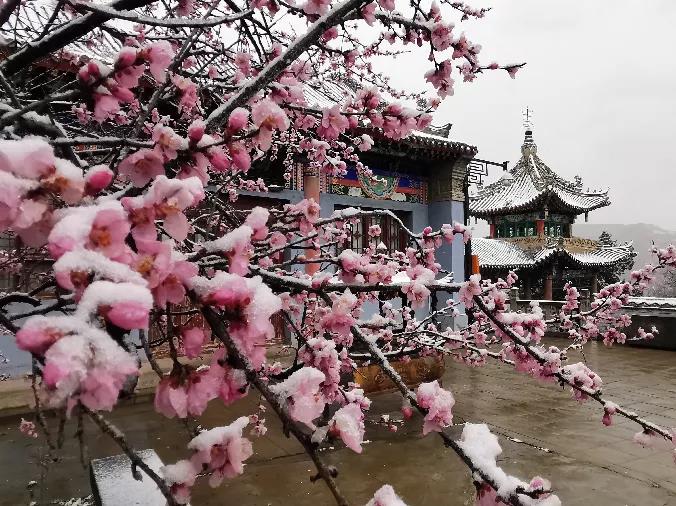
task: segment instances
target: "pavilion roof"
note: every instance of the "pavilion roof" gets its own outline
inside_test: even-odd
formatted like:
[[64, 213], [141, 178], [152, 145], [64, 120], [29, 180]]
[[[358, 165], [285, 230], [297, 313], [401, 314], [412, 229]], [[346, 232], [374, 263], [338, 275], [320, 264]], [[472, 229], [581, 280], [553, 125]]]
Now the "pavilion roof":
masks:
[[495, 215], [542, 210], [546, 205], [550, 211], [559, 211], [565, 213], [581, 214], [610, 204], [607, 190], [583, 191], [580, 182], [570, 182], [559, 176], [537, 156], [537, 147], [532, 138], [532, 131], [528, 130], [522, 148], [522, 156], [513, 168], [507, 172], [497, 181], [479, 190], [475, 196], [470, 197], [470, 215], [483, 218]]
[[568, 251], [563, 245], [552, 243], [538, 249], [527, 250], [512, 242], [506, 240], [483, 238], [476, 238], [471, 241], [472, 253], [478, 255], [480, 267], [484, 269], [495, 270], [518, 269], [526, 269], [535, 268], [557, 259], [578, 267], [610, 267], [630, 257], [633, 251], [631, 243], [615, 246], [605, 246], [601, 245], [595, 250], [583, 252]]

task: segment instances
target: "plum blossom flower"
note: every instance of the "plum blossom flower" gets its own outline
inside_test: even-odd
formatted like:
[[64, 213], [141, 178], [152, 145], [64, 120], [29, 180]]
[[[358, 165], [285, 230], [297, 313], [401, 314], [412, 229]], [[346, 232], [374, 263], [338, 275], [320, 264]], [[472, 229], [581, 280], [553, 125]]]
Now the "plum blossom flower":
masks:
[[190, 494], [191, 488], [194, 484], [199, 470], [192, 461], [184, 459], [170, 465], [164, 466], [160, 469], [160, 473], [164, 480], [169, 486], [172, 496], [179, 505], [188, 504], [190, 500]]
[[427, 410], [423, 427], [423, 436], [432, 431], [440, 432], [445, 427], [449, 426], [452, 422], [452, 408], [455, 403], [453, 396], [449, 391], [442, 389], [439, 385], [437, 379], [432, 382], [420, 384], [416, 391], [416, 399], [419, 405]]
[[209, 337], [208, 333], [203, 328], [197, 327], [182, 329], [181, 336], [183, 347], [186, 357], [191, 358], [195, 358], [200, 355], [203, 345]]
[[362, 453], [362, 444], [365, 431], [364, 420], [364, 415], [358, 404], [350, 403], [338, 410], [334, 415], [329, 423], [329, 433], [336, 436], [340, 437], [347, 447], [358, 453]]
[[288, 407], [289, 414], [294, 420], [302, 422], [314, 428], [313, 421], [320, 416], [323, 411], [326, 402], [320, 390], [321, 383], [325, 381], [325, 377], [324, 373], [313, 367], [305, 367], [295, 372], [284, 381], [276, 385], [270, 386], [271, 390], [277, 394]]
[[34, 422], [26, 420], [22, 417], [21, 419], [19, 427], [20, 432], [28, 437], [37, 438], [38, 436], [37, 430]]
[[374, 496], [365, 506], [406, 506], [403, 500], [398, 496], [396, 494], [393, 488], [388, 483], [376, 491]]
[[150, 72], [158, 82], [163, 83], [166, 77], [166, 71], [174, 56], [174, 50], [169, 42], [164, 40], [155, 42], [144, 48], [143, 53], [148, 60]]
[[255, 103], [252, 108], [252, 119], [255, 125], [260, 129], [257, 139], [260, 148], [265, 151], [271, 147], [272, 135], [275, 130], [286, 131], [289, 126], [289, 120], [285, 112], [276, 103], [271, 100], [266, 98]]
[[89, 328], [80, 333], [71, 334], [60, 339], [51, 346], [45, 354], [45, 364], [43, 370], [43, 383], [47, 406], [62, 407], [69, 399], [76, 398], [83, 404], [93, 410], [111, 410], [117, 401], [119, 393], [128, 376], [137, 374], [138, 369], [135, 360], [105, 333], [93, 328]]
[[480, 285], [481, 276], [478, 274], [473, 274], [468, 281], [464, 283], [459, 290], [459, 298], [462, 303], [468, 308], [474, 306], [474, 296], [481, 295], [482, 291], [481, 284]]
[[159, 175], [164, 175], [165, 171], [164, 166], [164, 162], [162, 156], [155, 151], [150, 149], [144, 148], [126, 157], [120, 164], [118, 168], [118, 173], [129, 178], [134, 186], [143, 187], [155, 177]]
[[336, 334], [338, 338], [336, 342], [340, 343], [351, 344], [351, 326], [356, 322], [351, 312], [357, 303], [357, 298], [347, 288], [344, 293], [334, 299], [332, 306], [332, 310], [323, 317], [320, 323], [320, 328]]
[[321, 123], [317, 129], [317, 133], [322, 137], [329, 140], [333, 140], [338, 139], [339, 135], [347, 129], [349, 125], [348, 119], [343, 115], [341, 113], [339, 104], [323, 110]]
[[175, 417], [184, 418], [188, 416], [199, 416], [204, 412], [209, 401], [217, 397], [217, 381], [207, 368], [196, 370], [191, 370], [186, 367], [186, 369], [176, 368], [170, 375], [163, 378], [156, 387], [154, 402], [155, 410], [169, 418]]
[[568, 365], [562, 367], [561, 372], [565, 376], [575, 385], [583, 390], [583, 392], [573, 387], [572, 391], [574, 398], [580, 402], [585, 401], [588, 397], [588, 393], [598, 393], [603, 383], [600, 377], [581, 362]]
[[202, 432], [188, 443], [188, 448], [196, 452], [191, 459], [192, 462], [204, 468], [210, 473], [209, 483], [210, 487], [216, 487], [226, 478], [232, 478], [243, 473], [244, 469], [244, 463], [253, 453], [252, 445], [250, 440], [242, 436], [242, 431], [249, 423], [249, 417], [242, 416], [227, 426], [214, 428]]

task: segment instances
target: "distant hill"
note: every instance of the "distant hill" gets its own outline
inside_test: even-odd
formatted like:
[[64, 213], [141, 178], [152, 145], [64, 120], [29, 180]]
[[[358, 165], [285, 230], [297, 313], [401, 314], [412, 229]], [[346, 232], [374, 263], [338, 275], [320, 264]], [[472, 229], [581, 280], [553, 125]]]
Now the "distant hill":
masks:
[[654, 241], [655, 245], [659, 247], [663, 247], [669, 244], [676, 244], [676, 231], [667, 230], [658, 226], [644, 223], [628, 224], [609, 224], [577, 223], [573, 225], [573, 235], [584, 238], [597, 239], [603, 230], [607, 231], [616, 240], [621, 243], [632, 241], [635, 250], [637, 254], [635, 261], [635, 267], [639, 267], [651, 262], [653, 259], [650, 253]]

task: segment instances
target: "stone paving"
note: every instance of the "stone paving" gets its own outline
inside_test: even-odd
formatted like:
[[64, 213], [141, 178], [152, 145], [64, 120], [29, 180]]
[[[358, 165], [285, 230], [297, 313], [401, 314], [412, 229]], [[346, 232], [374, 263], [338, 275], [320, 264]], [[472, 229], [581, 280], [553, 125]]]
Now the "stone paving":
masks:
[[[676, 470], [670, 450], [647, 450], [630, 441], [637, 427], [617, 417], [611, 428], [601, 425], [602, 409], [595, 403], [581, 405], [572, 400], [569, 392], [551, 384], [539, 384], [496, 363], [476, 370], [449, 361], [443, 382], [456, 395], [455, 423], [486, 421], [500, 438], [503, 451], [501, 463], [508, 472], [524, 478], [538, 474], [550, 479], [565, 505], [676, 505]], [[339, 467], [338, 483], [353, 505], [364, 504], [379, 486], [390, 482], [410, 506], [473, 504], [473, 489], [465, 468], [451, 450], [445, 449], [434, 435], [420, 436], [421, 419], [414, 418], [395, 434], [370, 424], [363, 454], [358, 456], [338, 443], [323, 451], [324, 458]], [[255, 453], [249, 461], [244, 475], [213, 490], [201, 485], [194, 490], [192, 505], [332, 505], [331, 497], [322, 483], [308, 481], [314, 470], [297, 443], [280, 435], [279, 425], [270, 415], [268, 436], [254, 440]], [[606, 396], [665, 426], [676, 426], [676, 353], [625, 347], [607, 349], [593, 342], [585, 352], [589, 365], [603, 377]], [[0, 420], [0, 505], [27, 504], [26, 482], [41, 476], [35, 463], [40, 445], [17, 432], [18, 418]], [[185, 455], [186, 437], [176, 430], [178, 422], [156, 415], [147, 401], [141, 399], [133, 409], [126, 405], [111, 415], [138, 449], [153, 447], [167, 464]], [[42, 503], [89, 494], [88, 475], [80, 466], [72, 436], [75, 426], [68, 424], [63, 459], [46, 473], [44, 496], [36, 498]], [[251, 412], [258, 399], [251, 395], [247, 401], [226, 409], [213, 403], [201, 421], [206, 427], [228, 423], [236, 417]], [[400, 396], [390, 393], [371, 397], [374, 402], [368, 419], [376, 421], [383, 412], [399, 418]], [[95, 457], [120, 453], [112, 442], [88, 426], [89, 455]], [[461, 426], [451, 429], [459, 433]]]

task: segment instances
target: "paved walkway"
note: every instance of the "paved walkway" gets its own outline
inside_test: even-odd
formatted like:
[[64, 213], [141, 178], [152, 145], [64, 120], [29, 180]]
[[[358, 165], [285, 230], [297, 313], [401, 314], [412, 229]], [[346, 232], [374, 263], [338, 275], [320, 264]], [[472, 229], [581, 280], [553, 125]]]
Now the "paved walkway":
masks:
[[[498, 435], [504, 450], [502, 464], [507, 471], [525, 478], [538, 474], [550, 478], [565, 505], [676, 505], [676, 468], [669, 450], [646, 450], [630, 441], [636, 427], [615, 417], [616, 423], [611, 428], [601, 425], [601, 409], [591, 404], [580, 405], [557, 386], [537, 383], [496, 363], [477, 370], [449, 362], [443, 383], [456, 395], [455, 421], [486, 421]], [[354, 505], [364, 504], [381, 483], [392, 483], [410, 506], [473, 504], [473, 490], [466, 471], [452, 451], [441, 447], [437, 437], [420, 435], [421, 419], [415, 418], [395, 434], [370, 424], [363, 454], [358, 456], [338, 443], [324, 452], [325, 458], [340, 469], [339, 484]], [[323, 484], [308, 482], [314, 470], [296, 443], [281, 436], [278, 423], [270, 416], [268, 436], [254, 440], [255, 455], [248, 462], [244, 475], [213, 490], [206, 485], [195, 488], [192, 505], [331, 505], [331, 498]], [[664, 426], [676, 426], [676, 353], [623, 347], [608, 349], [593, 343], [586, 354], [591, 367], [602, 375], [607, 396], [632, 408]], [[39, 479], [39, 468], [26, 463], [26, 457], [35, 462], [40, 452], [37, 444], [18, 433], [16, 418], [0, 421], [0, 504], [26, 504], [25, 484], [29, 479]], [[165, 462], [171, 462], [185, 455], [185, 436], [175, 430], [178, 423], [156, 415], [146, 401], [134, 407], [123, 407], [111, 415], [138, 448], [154, 447]], [[49, 468], [43, 501], [89, 494], [87, 473], [79, 466], [76, 448], [71, 436], [76, 427], [69, 423], [63, 460]], [[206, 427], [231, 422], [235, 417], [251, 412], [258, 400], [251, 395], [247, 401], [226, 409], [213, 403], [201, 421]], [[375, 395], [369, 420], [377, 420], [382, 413], [390, 413], [397, 419], [401, 399], [395, 394]], [[120, 453], [108, 439], [88, 427], [89, 452], [94, 457]]]

